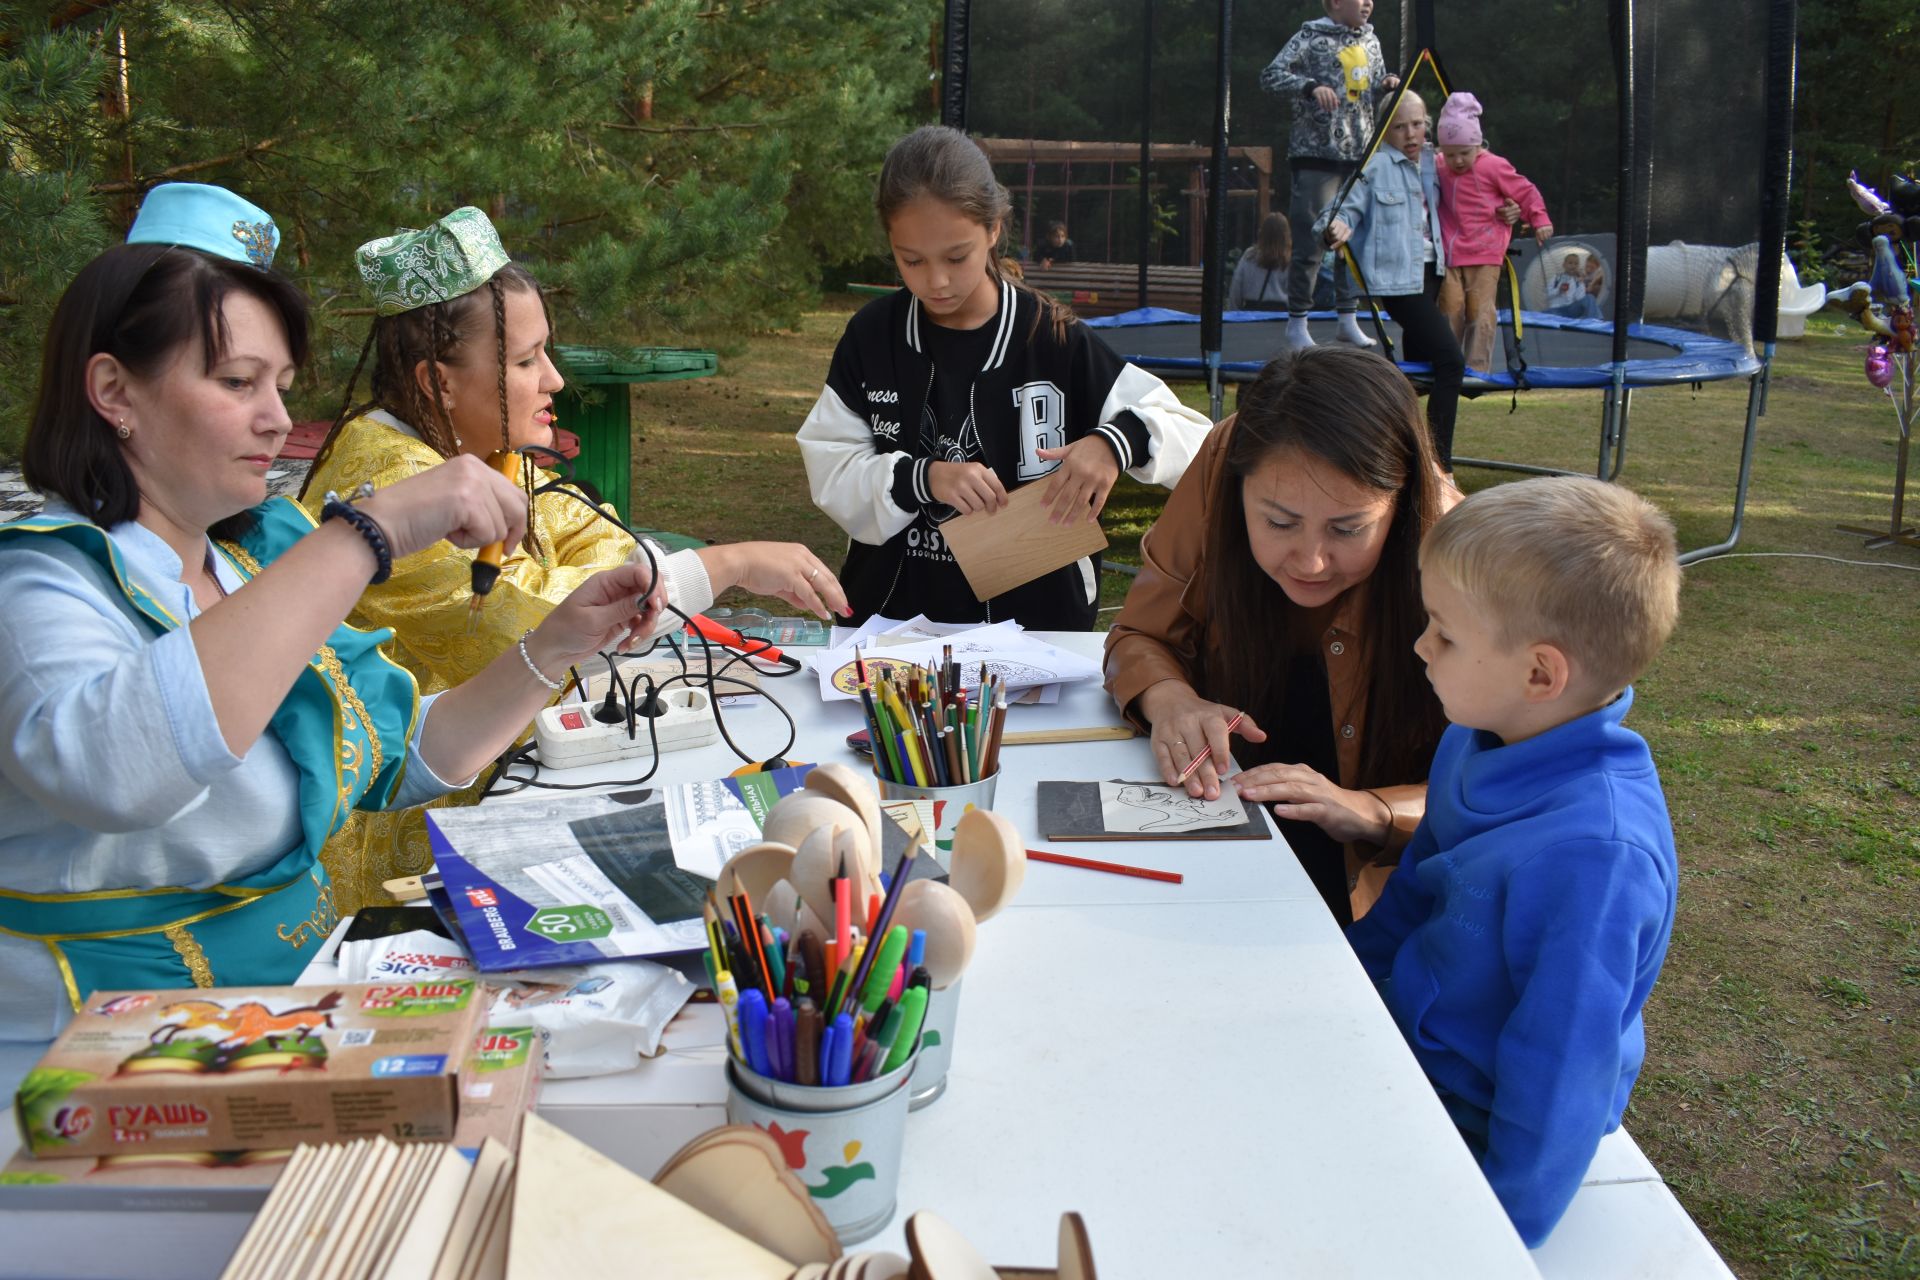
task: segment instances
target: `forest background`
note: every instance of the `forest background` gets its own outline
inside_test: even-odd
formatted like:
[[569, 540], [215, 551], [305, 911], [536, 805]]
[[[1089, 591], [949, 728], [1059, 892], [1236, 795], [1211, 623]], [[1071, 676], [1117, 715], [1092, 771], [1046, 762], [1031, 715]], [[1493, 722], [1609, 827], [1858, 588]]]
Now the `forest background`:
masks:
[[[937, 115], [941, 0], [634, 0], [628, 3], [510, 0], [395, 5], [379, 0], [124, 1], [117, 3], [0, 3], [0, 460], [15, 455], [37, 377], [40, 341], [58, 295], [82, 263], [122, 236], [145, 189], [170, 179], [225, 183], [275, 214], [286, 238], [279, 263], [317, 302], [317, 360], [296, 394], [295, 416], [328, 417], [368, 324], [350, 265], [356, 243], [473, 202], [495, 217], [511, 250], [551, 286], [563, 337], [671, 345], [720, 344], [793, 324], [826, 284], [887, 271], [869, 205], [872, 176], [889, 141]], [[1016, 21], [993, 17], [999, 0], [975, 0], [976, 30], [1019, 42], [980, 50], [973, 113], [1047, 138], [1124, 138], [1143, 101], [1151, 101], [1158, 140], [1205, 142], [1212, 120], [1213, 0], [1156, 0], [1154, 92], [1140, 95], [1140, 4], [1022, 0]], [[1920, 54], [1920, 9], [1893, 0], [1827, 0], [1803, 6], [1793, 217], [1801, 276], [1821, 279], [1859, 221], [1841, 186], [1850, 168], [1877, 185], [1920, 160], [1920, 120], [1892, 90]], [[1596, 225], [1609, 214], [1612, 93], [1603, 0], [1547, 0], [1516, 24], [1510, 3], [1444, 0], [1439, 13], [1449, 31], [1479, 33], [1449, 56], [1497, 58], [1499, 137], [1517, 152], [1565, 158], [1539, 179], [1573, 225]], [[1257, 88], [1259, 70], [1317, 4], [1236, 6], [1233, 140], [1285, 147], [1285, 109]], [[1716, 64], [1711, 44], [1697, 50], [1701, 109], [1760, 77], [1759, 67]], [[1400, 65], [1400, 15], [1385, 4], [1374, 14], [1391, 64]], [[1171, 205], [1180, 174], [1155, 173], [1155, 202]]]

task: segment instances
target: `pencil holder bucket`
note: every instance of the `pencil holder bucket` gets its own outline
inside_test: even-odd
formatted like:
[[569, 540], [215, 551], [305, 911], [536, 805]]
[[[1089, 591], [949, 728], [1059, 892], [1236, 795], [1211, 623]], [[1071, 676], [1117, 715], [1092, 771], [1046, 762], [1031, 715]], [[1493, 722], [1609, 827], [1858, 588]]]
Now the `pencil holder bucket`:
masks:
[[778, 1142], [791, 1170], [807, 1188], [844, 1245], [865, 1240], [884, 1227], [894, 1214], [909, 1100], [909, 1083], [918, 1061], [918, 1052], [892, 1071], [867, 1081], [836, 1087], [802, 1086], [765, 1077], [731, 1058], [727, 1066], [729, 1123], [754, 1125]]
[[948, 988], [930, 991], [914, 1070], [909, 1084], [910, 1110], [918, 1110], [933, 1103], [944, 1093], [953, 1050], [953, 1039], [962, 980], [956, 979]]
[[931, 827], [928, 833], [944, 868], [952, 849], [954, 830], [960, 819], [971, 809], [992, 809], [999, 774], [996, 772], [976, 782], [952, 786], [921, 786], [895, 782], [877, 774], [875, 778], [882, 802], [926, 800], [932, 804]]

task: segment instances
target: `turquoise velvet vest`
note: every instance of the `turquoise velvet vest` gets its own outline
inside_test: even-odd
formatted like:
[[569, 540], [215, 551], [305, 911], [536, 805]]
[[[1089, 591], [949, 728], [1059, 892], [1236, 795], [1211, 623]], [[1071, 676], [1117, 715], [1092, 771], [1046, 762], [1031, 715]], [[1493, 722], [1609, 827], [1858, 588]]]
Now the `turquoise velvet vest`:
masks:
[[[391, 801], [403, 773], [419, 700], [414, 677], [379, 651], [391, 630], [364, 631], [342, 624], [310, 660], [268, 724], [299, 772], [300, 841], [263, 870], [210, 888], [142, 887], [64, 894], [33, 894], [0, 890], [0, 931], [41, 940], [54, 956], [75, 1009], [92, 990], [285, 984], [298, 975], [339, 918], [319, 850], [355, 806], [378, 810]], [[160, 635], [183, 624], [128, 573], [120, 552], [103, 529], [88, 522], [41, 516], [0, 526], [0, 542], [54, 536], [83, 551], [107, 571], [121, 591], [128, 614]], [[243, 578], [250, 579], [316, 526], [299, 504], [280, 497], [259, 506], [253, 530], [237, 543], [221, 543], [221, 550]]]

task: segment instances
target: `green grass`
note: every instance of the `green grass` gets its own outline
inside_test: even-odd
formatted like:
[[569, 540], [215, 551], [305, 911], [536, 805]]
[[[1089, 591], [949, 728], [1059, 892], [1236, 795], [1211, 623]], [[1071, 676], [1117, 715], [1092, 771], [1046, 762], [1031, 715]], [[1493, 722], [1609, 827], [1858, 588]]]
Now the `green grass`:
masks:
[[[1813, 560], [1723, 558], [1688, 569], [1680, 631], [1639, 685], [1633, 720], [1660, 762], [1682, 858], [1679, 918], [1665, 972], [1647, 1008], [1648, 1055], [1627, 1124], [1703, 1229], [1741, 1276], [1920, 1276], [1920, 575]], [[644, 523], [720, 539], [795, 538], [837, 564], [845, 537], [810, 504], [793, 434], [815, 398], [851, 301], [808, 316], [799, 331], [751, 341], [711, 380], [635, 388], [635, 507]], [[1890, 504], [1895, 418], [1860, 374], [1862, 343], [1849, 333], [1826, 333], [1782, 345], [1760, 438], [1741, 552], [1801, 552], [1920, 567], [1920, 551], [1868, 551], [1834, 524], [1884, 525]], [[1685, 547], [1725, 538], [1747, 391], [1742, 384], [1636, 392], [1624, 481], [1673, 516]], [[1534, 391], [1518, 401], [1493, 395], [1462, 405], [1460, 453], [1587, 469], [1597, 456], [1598, 394]], [[1138, 538], [1159, 511], [1159, 492], [1122, 482], [1105, 519], [1116, 559], [1137, 559]], [[1468, 491], [1511, 478], [1509, 474], [1462, 468]], [[1106, 603], [1118, 603], [1128, 580], [1108, 574]], [[1182, 384], [1181, 394], [1204, 411], [1204, 389]]]

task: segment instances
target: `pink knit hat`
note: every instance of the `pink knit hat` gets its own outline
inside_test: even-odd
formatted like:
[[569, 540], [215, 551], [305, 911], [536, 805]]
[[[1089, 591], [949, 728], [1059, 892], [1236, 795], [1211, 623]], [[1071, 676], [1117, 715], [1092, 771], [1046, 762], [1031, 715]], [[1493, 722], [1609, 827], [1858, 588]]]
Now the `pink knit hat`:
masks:
[[1448, 97], [1440, 112], [1437, 127], [1438, 144], [1444, 146], [1473, 146], [1484, 145], [1479, 120], [1483, 109], [1475, 96], [1467, 92], [1455, 92]]

